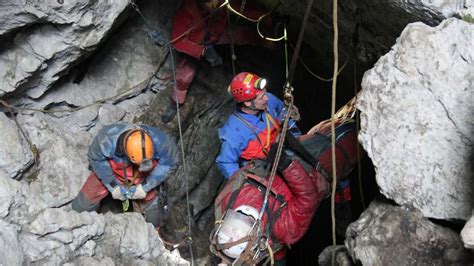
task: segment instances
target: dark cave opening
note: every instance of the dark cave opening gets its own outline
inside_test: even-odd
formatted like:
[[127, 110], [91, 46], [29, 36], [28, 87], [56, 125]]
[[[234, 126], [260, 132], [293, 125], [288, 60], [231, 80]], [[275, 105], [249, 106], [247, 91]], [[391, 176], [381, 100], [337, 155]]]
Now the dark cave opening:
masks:
[[[331, 82], [323, 81], [316, 78], [305, 69], [302, 64], [298, 61], [292, 84], [294, 90], [295, 104], [298, 108], [302, 119], [297, 123], [303, 133], [321, 121], [328, 119], [331, 115]], [[252, 46], [235, 46], [235, 52], [237, 56], [236, 67], [236, 72], [249, 71], [260, 75], [268, 80], [268, 90], [282, 99], [283, 87], [285, 83], [285, 64], [283, 43], [281, 47], [271, 50], [265, 48]], [[331, 202], [329, 197], [322, 201], [305, 236], [291, 248], [287, 255], [287, 265], [317, 265], [318, 256], [324, 249], [332, 244]], [[362, 201], [367, 206], [379, 193], [375, 178], [375, 172], [373, 164], [366, 154], [360, 159], [360, 167], [355, 167], [349, 175], [352, 200], [348, 204], [351, 214], [347, 225], [351, 222], [356, 221], [364, 209]], [[352, 60], [349, 60], [337, 80], [336, 111], [355, 96], [355, 83], [360, 90], [360, 82], [355, 82], [354, 77], [359, 81], [364, 71], [356, 71]], [[317, 64], [317, 57], [309, 47], [303, 45], [300, 56], [312, 71], [318, 73], [325, 78], [330, 78], [333, 70], [320, 67], [326, 64]], [[221, 46], [217, 49], [224, 59], [224, 64], [230, 66], [230, 51], [229, 46]], [[337, 235], [337, 244], [341, 245], [346, 237], [343, 232]], [[292, 49], [288, 59], [290, 63]], [[340, 62], [339, 67], [343, 66], [344, 62]], [[231, 74], [232, 68], [228, 67]], [[327, 58], [329, 62], [333, 58]], [[340, 219], [341, 224], [345, 223]], [[359, 172], [361, 177], [359, 182]]]

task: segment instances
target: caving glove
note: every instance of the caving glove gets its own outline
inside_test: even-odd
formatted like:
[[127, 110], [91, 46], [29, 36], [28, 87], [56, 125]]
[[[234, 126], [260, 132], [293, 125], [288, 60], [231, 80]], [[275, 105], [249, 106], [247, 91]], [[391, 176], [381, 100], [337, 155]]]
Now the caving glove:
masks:
[[140, 199], [144, 199], [146, 197], [147, 193], [143, 188], [142, 184], [140, 184], [136, 186], [132, 186], [129, 190], [130, 196], [131, 194], [130, 199], [136, 200]]
[[127, 197], [128, 190], [124, 187], [120, 185], [117, 185], [112, 189], [111, 194], [114, 199], [124, 201], [128, 198]]
[[204, 49], [203, 55], [207, 61], [211, 64], [212, 67], [218, 66], [222, 64], [222, 58], [219, 56], [214, 47], [212, 44], [208, 44], [210, 45], [206, 45]]
[[[284, 150], [282, 150], [278, 163], [277, 168], [280, 172], [284, 171], [291, 163], [292, 161], [286, 154]], [[277, 150], [278, 148], [278, 143], [273, 143], [275, 144], [272, 144], [267, 156], [266, 160], [268, 164], [268, 165], [272, 165], [275, 159]]]

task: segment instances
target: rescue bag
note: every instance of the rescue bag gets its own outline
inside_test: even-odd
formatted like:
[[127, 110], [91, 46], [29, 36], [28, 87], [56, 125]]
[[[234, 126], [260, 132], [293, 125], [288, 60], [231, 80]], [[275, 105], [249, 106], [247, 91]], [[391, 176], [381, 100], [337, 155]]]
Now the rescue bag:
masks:
[[[257, 187], [262, 194], [262, 199], [268, 187], [267, 180], [260, 176], [267, 176], [269, 172], [266, 168], [266, 163], [259, 160], [256, 160], [246, 165], [238, 172], [228, 180], [225, 186], [216, 199], [214, 208], [216, 223], [210, 235], [210, 249], [213, 254], [221, 258], [224, 263], [235, 264], [257, 264], [269, 258], [269, 249], [273, 253], [279, 251], [284, 245], [275, 240], [272, 234], [273, 230], [273, 226], [278, 218], [282, 209], [286, 206], [286, 202], [283, 196], [278, 194], [272, 188], [269, 195], [274, 198], [277, 205], [276, 211], [271, 211], [266, 207], [267, 221], [259, 236], [257, 234], [257, 228], [253, 227], [243, 239], [236, 239], [232, 242], [223, 244], [218, 242], [218, 235], [224, 224], [227, 216], [234, 215], [232, 207], [242, 187], [249, 185]], [[239, 257], [235, 259], [229, 257], [221, 251], [243, 242], [247, 242], [246, 246]], [[222, 213], [223, 199], [230, 194], [230, 196]]]

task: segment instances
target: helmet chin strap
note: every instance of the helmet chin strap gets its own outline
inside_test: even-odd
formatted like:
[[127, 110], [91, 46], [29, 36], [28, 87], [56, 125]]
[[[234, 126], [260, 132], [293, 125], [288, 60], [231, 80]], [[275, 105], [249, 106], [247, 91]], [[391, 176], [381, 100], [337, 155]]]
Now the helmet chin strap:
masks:
[[255, 112], [255, 114], [259, 112], [263, 111], [265, 110], [259, 109], [255, 106], [254, 100], [252, 100], [251, 99], [250, 104], [249, 106], [245, 105], [243, 106], [246, 110], [250, 111]]
[[260, 111], [260, 110], [256, 108], [254, 101], [255, 100], [251, 100], [251, 104], [248, 108], [251, 110], [256, 111]]

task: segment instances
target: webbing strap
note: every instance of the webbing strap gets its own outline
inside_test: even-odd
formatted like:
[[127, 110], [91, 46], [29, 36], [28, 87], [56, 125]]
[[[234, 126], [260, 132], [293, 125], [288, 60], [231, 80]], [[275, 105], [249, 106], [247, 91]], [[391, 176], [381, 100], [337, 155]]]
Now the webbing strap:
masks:
[[221, 250], [230, 248], [236, 245], [249, 241], [251, 238], [250, 236], [246, 236], [242, 238], [235, 241], [224, 243], [221, 244], [217, 243], [214, 244], [217, 250]]
[[278, 133], [281, 131], [281, 128], [271, 115], [265, 110], [265, 116], [267, 119], [267, 140], [265, 145], [264, 146], [258, 134], [252, 125], [244, 118], [237, 112], [234, 112], [235, 117], [239, 119], [244, 125], [252, 131], [259, 143], [262, 148], [262, 151], [266, 154], [268, 153], [268, 149], [270, 145], [270, 133], [271, 135], [270, 129], [271, 129], [270, 125], [268, 121], [274, 126]]
[[267, 111], [265, 111], [265, 115], [268, 120], [274, 125], [278, 133], [282, 130], [281, 129], [277, 122], [274, 119]]
[[234, 112], [234, 115], [247, 127], [253, 132], [257, 139], [259, 143], [262, 148], [264, 147], [262, 142], [257, 133], [253, 127], [253, 126], [249, 124], [249, 122], [244, 119], [241, 115], [236, 112]]

